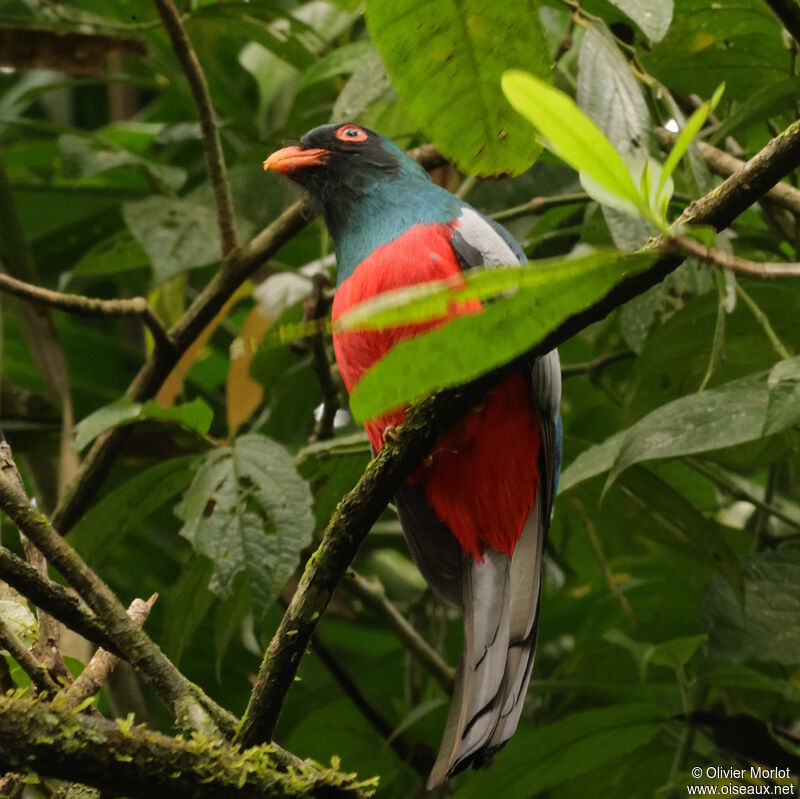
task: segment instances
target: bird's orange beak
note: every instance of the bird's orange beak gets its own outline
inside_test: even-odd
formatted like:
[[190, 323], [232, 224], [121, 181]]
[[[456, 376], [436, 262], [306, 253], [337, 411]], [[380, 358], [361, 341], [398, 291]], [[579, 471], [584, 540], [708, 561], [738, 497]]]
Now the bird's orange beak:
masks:
[[263, 163], [264, 170], [270, 170], [289, 177], [295, 171], [311, 166], [319, 165], [325, 162], [330, 151], [320, 148], [304, 148], [296, 145], [283, 148], [271, 154]]

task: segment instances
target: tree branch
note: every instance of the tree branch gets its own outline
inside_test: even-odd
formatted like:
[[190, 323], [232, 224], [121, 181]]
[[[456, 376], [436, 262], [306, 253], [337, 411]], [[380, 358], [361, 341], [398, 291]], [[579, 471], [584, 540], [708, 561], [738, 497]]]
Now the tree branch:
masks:
[[105, 300], [58, 292], [19, 280], [6, 274], [0, 273], [0, 292], [4, 292], [32, 302], [48, 306], [77, 316], [99, 318], [112, 318], [132, 316], [140, 317], [151, 332], [158, 351], [171, 350], [174, 346], [162, 324], [146, 300], [141, 297], [122, 299]]
[[208, 697], [198, 698], [199, 689], [190, 684], [158, 647], [130, 618], [114, 594], [55, 529], [45, 515], [31, 506], [26, 495], [9, 475], [0, 470], [0, 507], [23, 533], [33, 542], [49, 561], [77, 591], [95, 613], [102, 619], [108, 634], [120, 652], [151, 686], [172, 712], [179, 725], [206, 731], [216, 731], [222, 720], [227, 720], [227, 732], [231, 731], [234, 721], [228, 712], [216, 707], [213, 720], [205, 708], [214, 705]]
[[0, 618], [0, 644], [19, 665], [31, 680], [37, 691], [42, 692], [49, 696], [54, 696], [58, 692], [59, 687], [49, 674], [44, 664], [37, 660], [5, 621]]
[[677, 249], [687, 256], [691, 255], [702, 261], [707, 262], [740, 275], [760, 279], [772, 279], [792, 277], [800, 277], [800, 263], [778, 262], [756, 262], [740, 258], [736, 256], [707, 246], [687, 236], [676, 236], [673, 240]]
[[[604, 298], [567, 319], [528, 353], [468, 385], [442, 391], [410, 408], [395, 440], [387, 442], [352, 491], [344, 497], [331, 518], [319, 549], [312, 557], [280, 625], [266, 651], [249, 704], [237, 735], [245, 745], [270, 739], [306, 646], [340, 579], [352, 561], [364, 537], [399, 487], [441, 436], [465, 412], [483, 399], [487, 391], [522, 367], [531, 357], [545, 354], [592, 323], [605, 318], [611, 311], [660, 282], [682, 262], [680, 256], [666, 254], [646, 271], [622, 280]], [[800, 121], [796, 122], [755, 156], [738, 173], [685, 209], [680, 221], [686, 224], [709, 225], [722, 229], [769, 190], [776, 183], [800, 165]], [[647, 247], [661, 252], [667, 243], [662, 237], [655, 237]]]
[[135, 799], [284, 799], [288, 796], [309, 797], [321, 799], [356, 799], [363, 794], [354, 777], [329, 770], [321, 770], [299, 760], [291, 770], [283, 770], [273, 747], [266, 746], [242, 752], [198, 734], [186, 739], [169, 737], [141, 726], [87, 717], [57, 708], [47, 703], [12, 694], [0, 696], [0, 768], [27, 772], [89, 785], [115, 796], [122, 793]]
[[153, 0], [160, 15], [176, 56], [188, 80], [194, 101], [198, 109], [207, 168], [215, 201], [221, 241], [221, 254], [223, 261], [238, 245], [233, 202], [214, 110], [205, 76], [183, 25], [182, 19], [172, 0]]
[[85, 607], [76, 595], [59, 584], [40, 575], [37, 570], [5, 548], [0, 547], [0, 578], [33, 603], [88, 640], [106, 648], [116, 651], [116, 647], [108, 637], [103, 626], [99, 622]]
[[[726, 178], [740, 171], [746, 163], [727, 152], [703, 141], [698, 141], [697, 145], [702, 155], [712, 172]], [[774, 204], [800, 215], [800, 191], [787, 183], [779, 182], [764, 194], [764, 198], [769, 198]], [[678, 135], [662, 128], [657, 128], [656, 133], [661, 148], [666, 151], [671, 148]]]
[[800, 7], [795, 0], [766, 0], [766, 2], [787, 30], [792, 36], [799, 45], [800, 43]]

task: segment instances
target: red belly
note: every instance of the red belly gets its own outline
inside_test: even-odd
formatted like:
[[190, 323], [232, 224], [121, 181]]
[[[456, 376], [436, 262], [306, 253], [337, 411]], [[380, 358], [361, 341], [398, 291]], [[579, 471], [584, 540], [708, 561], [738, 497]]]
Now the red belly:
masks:
[[[465, 415], [437, 443], [429, 457], [408, 481], [423, 483], [426, 494], [439, 519], [449, 527], [465, 551], [480, 559], [487, 545], [510, 556], [532, 508], [539, 479], [537, 458], [541, 442], [538, 421], [524, 377], [519, 373], [506, 380], [489, 393], [481, 407]], [[334, 320], [358, 303], [388, 290], [449, 277], [461, 271], [450, 244], [451, 228], [445, 225], [417, 226], [394, 241], [374, 251], [337, 290], [333, 305]], [[400, 340], [438, 326], [457, 315], [480, 312], [480, 302], [468, 302], [452, 308], [446, 317], [426, 323], [377, 331], [363, 331], [334, 334], [333, 344], [339, 369], [349, 392], [366, 370]], [[376, 450], [382, 446], [385, 427], [401, 423], [406, 411], [402, 409], [366, 423], [367, 434]]]

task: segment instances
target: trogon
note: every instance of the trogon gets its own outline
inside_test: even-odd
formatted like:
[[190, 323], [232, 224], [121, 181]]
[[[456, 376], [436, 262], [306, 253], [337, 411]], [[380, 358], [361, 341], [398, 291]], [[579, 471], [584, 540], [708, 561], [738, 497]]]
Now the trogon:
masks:
[[[558, 354], [555, 350], [530, 362], [495, 388], [444, 435], [396, 496], [396, 507], [411, 554], [431, 588], [442, 600], [464, 610], [464, 643], [450, 710], [439, 753], [427, 784], [430, 789], [467, 766], [484, 767], [515, 732], [522, 710], [535, 655], [544, 546], [560, 470], [561, 426], [559, 413], [561, 382]], [[392, 289], [451, 277], [468, 268], [515, 264], [526, 260], [521, 247], [506, 230], [430, 180], [424, 169], [387, 138], [352, 122], [314, 128], [293, 145], [272, 153], [263, 165], [301, 184], [317, 203], [336, 247], [338, 282], [331, 311], [334, 321], [359, 303]], [[364, 373], [399, 341], [446, 322], [448, 318], [377, 331], [347, 331], [333, 334], [336, 362], [349, 392]], [[375, 451], [405, 415], [403, 409], [367, 423], [366, 430]], [[452, 306], [448, 317], [481, 311], [478, 301]]]

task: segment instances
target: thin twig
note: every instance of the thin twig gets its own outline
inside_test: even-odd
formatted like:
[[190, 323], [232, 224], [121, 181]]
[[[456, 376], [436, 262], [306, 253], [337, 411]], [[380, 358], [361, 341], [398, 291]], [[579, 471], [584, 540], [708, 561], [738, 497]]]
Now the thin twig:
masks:
[[[100, 647], [94, 654], [81, 673], [63, 695], [63, 706], [67, 709], [75, 709], [85, 700], [96, 695], [118, 663], [120, 659], [114, 654]], [[133, 601], [127, 611], [128, 615], [135, 624], [142, 628], [159, 595], [154, 594], [146, 601], [138, 598]]]
[[617, 352], [599, 356], [589, 361], [579, 363], [562, 365], [561, 370], [562, 379], [566, 379], [574, 376], [587, 375], [591, 377], [595, 377], [601, 374], [604, 369], [608, 366], [621, 361], [630, 359], [635, 357], [635, 353], [630, 350], [624, 350]]
[[122, 299], [105, 300], [58, 292], [19, 280], [6, 274], [0, 273], [0, 292], [8, 293], [23, 299], [75, 315], [94, 318], [112, 318], [134, 316], [139, 317], [151, 332], [158, 351], [171, 350], [174, 345], [164, 327], [147, 301], [141, 297]]
[[[710, 170], [718, 175], [726, 178], [737, 173], [744, 166], [745, 162], [726, 152], [703, 141], [698, 141], [697, 145]], [[781, 181], [777, 183], [767, 191], [764, 195], [776, 204], [800, 215], [800, 191], [787, 183]], [[657, 128], [656, 133], [661, 148], [665, 150], [671, 148], [678, 135], [662, 128]]]
[[774, 279], [794, 277], [800, 277], [800, 263], [778, 262], [756, 262], [740, 258], [736, 256], [707, 246], [687, 236], [676, 236], [673, 240], [678, 249], [686, 255], [690, 255], [696, 258], [740, 275], [760, 279]]
[[345, 575], [345, 585], [367, 606], [379, 613], [389, 624], [404, 646], [434, 678], [448, 695], [452, 693], [455, 677], [455, 670], [445, 662], [441, 656], [411, 625], [395, 606], [388, 600], [383, 586], [377, 578], [365, 579], [350, 568]]
[[762, 329], [780, 358], [785, 360], [791, 358], [791, 353], [778, 336], [771, 324], [768, 317], [761, 309], [748, 293], [737, 283], [736, 286], [736, 293], [745, 303], [752, 313], [757, 323]]
[[636, 624], [637, 620], [629, 601], [617, 584], [612, 571], [606, 559], [600, 542], [595, 531], [593, 523], [579, 500], [573, 499], [572, 503], [581, 520], [588, 539], [605, 579], [607, 585], [611, 593], [615, 597], [623, 611], [630, 621]]
[[[323, 405], [320, 420], [316, 425], [312, 441], [331, 439], [334, 434], [334, 420], [340, 407], [339, 392], [331, 374], [331, 368], [323, 335], [321, 331], [307, 337], [307, 342], [311, 355], [311, 364], [319, 384], [323, 400]], [[330, 303], [324, 293], [329, 284], [327, 277], [321, 273], [313, 274], [311, 292], [303, 306], [303, 322], [307, 323], [325, 319], [329, 316]]]
[[[628, 300], [660, 282], [681, 263], [682, 258], [674, 253], [662, 255], [652, 267], [617, 284], [604, 298], [567, 319], [529, 352], [466, 386], [445, 390], [410, 408], [395, 440], [387, 443], [368, 466], [356, 487], [343, 498], [332, 516], [319, 549], [310, 560], [281, 623], [267, 649], [237, 738], [246, 745], [270, 739], [303, 653], [332, 594], [370, 528], [400, 486], [440, 437], [462, 414], [482, 400], [488, 390], [526, 365], [531, 357], [545, 354], [590, 324], [601, 319]], [[720, 229], [728, 226], [732, 220], [759, 199], [769, 188], [800, 165], [800, 121], [796, 122], [755, 156], [734, 176], [687, 208], [679, 220], [684, 224], [710, 225]], [[657, 236], [648, 248], [662, 253], [668, 242]]]
[[505, 222], [525, 216], [533, 216], [540, 215], [551, 209], [568, 205], [583, 204], [589, 202], [591, 198], [587, 194], [580, 192], [559, 195], [535, 197], [521, 205], [495, 213], [489, 216], [494, 220], [500, 222]]
[[692, 457], [686, 456], [682, 459], [693, 469], [704, 475], [732, 496], [733, 499], [744, 501], [754, 506], [764, 513], [779, 519], [795, 530], [800, 531], [800, 518], [791, 516], [783, 511], [772, 502], [767, 502], [744, 488], [725, 472], [713, 463]]
[[221, 243], [221, 255], [223, 260], [236, 249], [238, 243], [232, 195], [227, 176], [224, 158], [216, 117], [206, 79], [199, 61], [192, 47], [181, 18], [172, 0], [154, 0], [177, 58], [188, 80], [194, 101], [198, 109], [207, 168], [215, 200]]
[[51, 696], [56, 694], [59, 689], [57, 683], [53, 680], [44, 664], [37, 660], [6, 622], [0, 617], [0, 644], [20, 666], [29, 677], [37, 690]]

